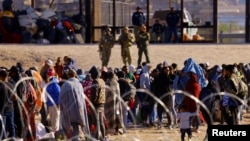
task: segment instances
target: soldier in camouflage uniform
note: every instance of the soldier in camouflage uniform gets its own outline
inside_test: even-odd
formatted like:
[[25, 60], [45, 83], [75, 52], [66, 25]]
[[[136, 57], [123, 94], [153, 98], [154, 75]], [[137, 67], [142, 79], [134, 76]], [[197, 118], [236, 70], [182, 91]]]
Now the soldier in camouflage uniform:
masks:
[[129, 29], [126, 25], [123, 29], [122, 33], [119, 37], [118, 42], [121, 46], [121, 54], [123, 63], [128, 66], [132, 64], [132, 60], [131, 55], [132, 53], [130, 48], [133, 44], [135, 42], [135, 38], [133, 34], [129, 32]]
[[115, 39], [111, 33], [111, 28], [107, 27], [106, 26], [105, 32], [101, 38], [99, 44], [99, 48], [100, 58], [102, 62], [102, 67], [105, 67], [103, 66], [107, 67], [110, 59], [111, 53], [111, 49], [113, 48], [115, 41]]
[[146, 62], [149, 63], [150, 63], [148, 48], [150, 39], [150, 35], [149, 34], [146, 30], [146, 26], [144, 25], [143, 24], [140, 28], [140, 32], [138, 34], [136, 38], [137, 39], [136, 42], [138, 46], [137, 45], [138, 49], [138, 62], [137, 62], [138, 64], [136, 65], [140, 66], [141, 64], [142, 56], [143, 52], [145, 54]]

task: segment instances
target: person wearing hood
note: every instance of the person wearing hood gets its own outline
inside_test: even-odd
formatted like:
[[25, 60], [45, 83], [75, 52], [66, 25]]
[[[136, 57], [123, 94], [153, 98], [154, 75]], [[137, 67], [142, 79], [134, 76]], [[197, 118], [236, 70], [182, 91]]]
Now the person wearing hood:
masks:
[[[105, 138], [105, 133], [106, 135], [104, 120], [103, 120], [105, 116], [104, 113], [104, 107], [106, 100], [106, 91], [105, 84], [104, 80], [100, 78], [100, 70], [95, 66], [93, 66], [89, 71], [89, 75], [90, 73], [92, 80], [93, 78], [93, 83], [92, 81], [93, 86], [91, 90], [92, 94], [91, 95], [91, 99], [90, 99], [95, 108], [96, 112], [96, 118], [93, 119], [94, 124], [97, 130], [95, 133], [95, 138], [99, 140], [104, 140]], [[99, 132], [100, 131], [102, 132]]]
[[143, 70], [143, 72], [140, 77], [140, 88], [141, 88], [145, 89], [150, 90], [150, 70], [152, 66], [148, 64], [146, 64], [143, 68], [142, 72]]
[[94, 115], [93, 110], [91, 106], [90, 99], [91, 99], [91, 95], [92, 93], [91, 88], [93, 81], [90, 74], [88, 73], [87, 73], [84, 81], [81, 82], [82, 81], [80, 81], [82, 85], [83, 87], [85, 97], [86, 95], [86, 99], [85, 101], [87, 110], [88, 120], [89, 124], [90, 132], [93, 133], [95, 128], [93, 127], [95, 127], [93, 123], [93, 119]]
[[[19, 81], [23, 78], [21, 73], [18, 67], [16, 66], [12, 66], [9, 70], [9, 82], [14, 85], [18, 84], [18, 86], [16, 90], [17, 95], [17, 99], [23, 100], [22, 99], [23, 97], [26, 93], [26, 89], [27, 85], [25, 81], [21, 81], [21, 82], [19, 85], [18, 82]], [[21, 105], [20, 101], [16, 100], [14, 100], [14, 124], [15, 124], [17, 128], [16, 129], [16, 136], [21, 138], [23, 137], [24, 129], [24, 123], [22, 119], [23, 116], [22, 111]]]
[[[144, 89], [146, 91], [144, 92], [143, 92], [138, 95], [141, 105], [140, 104], [141, 110], [141, 115], [144, 127], [145, 126], [149, 126], [149, 124], [153, 125], [153, 121], [151, 121], [151, 116], [150, 118], [152, 110], [149, 106], [149, 102], [148, 101], [150, 96], [146, 94], [149, 90], [150, 92], [150, 73], [151, 65], [147, 64], [145, 65], [144, 66], [142, 70], [143, 71], [141, 75], [140, 76], [140, 89]], [[147, 123], [148, 117], [149, 119], [149, 123]]]
[[78, 141], [79, 134], [79, 127], [80, 125], [84, 133], [88, 136], [90, 136], [90, 134], [88, 122], [87, 112], [84, 95], [83, 92], [83, 88], [80, 82], [76, 77], [77, 77], [76, 71], [70, 68], [67, 74], [68, 79], [62, 84], [60, 93], [59, 104], [61, 112], [61, 121], [63, 129], [69, 139], [72, 139], [72, 141]]
[[109, 87], [106, 92], [106, 96], [105, 111], [105, 117], [110, 120], [108, 120], [110, 130], [111, 129], [115, 129], [115, 133], [113, 134], [117, 135], [120, 133], [122, 132], [118, 130], [123, 128], [123, 122], [122, 124], [123, 119], [122, 112], [122, 104], [120, 101], [119, 97], [121, 96], [120, 93], [120, 87], [116, 77], [115, 76], [114, 72], [108, 72], [107, 74], [107, 78], [106, 85]]
[[[168, 119], [167, 127], [169, 127], [171, 129], [173, 126], [173, 122], [175, 125], [176, 121], [173, 121], [171, 117], [174, 116], [175, 116], [174, 113], [172, 105], [173, 100], [172, 102], [171, 90], [172, 92], [171, 85], [172, 81], [170, 75], [170, 67], [164, 60], [163, 65], [163, 66], [159, 73], [158, 77], [155, 78], [156, 83], [155, 94], [157, 98], [161, 99], [161, 100], [166, 107], [169, 111], [169, 112], [167, 115], [167, 121]], [[159, 104], [157, 106], [158, 122], [158, 129], [161, 129], [162, 125], [163, 114], [166, 110], [164, 106]]]
[[[50, 69], [54, 69], [54, 64], [52, 60], [51, 59], [47, 59], [44, 63], [44, 64], [41, 68], [39, 72], [39, 73], [42, 78], [41, 88], [42, 87], [44, 87], [48, 81], [49, 79], [48, 78], [47, 71]], [[45, 94], [42, 94], [41, 97], [42, 104], [40, 112], [41, 118], [41, 123], [46, 127], [46, 131], [49, 132], [50, 132], [50, 129], [47, 127], [49, 127], [49, 123], [47, 119], [47, 115], [48, 111], [46, 101]]]
[[[183, 75], [185, 75], [189, 76], [189, 80], [187, 82], [185, 88], [186, 93], [187, 91], [187, 95], [193, 96], [198, 99], [199, 99], [201, 90], [202, 89], [199, 83], [198, 79], [198, 75], [192, 72], [187, 72]], [[183, 100], [183, 104], [187, 107], [187, 111], [192, 112], [196, 112], [197, 110], [197, 105], [196, 101], [188, 96], [185, 95]], [[199, 132], [200, 120], [202, 116], [197, 115], [197, 116], [192, 117], [192, 121], [194, 125], [196, 133], [197, 132]]]

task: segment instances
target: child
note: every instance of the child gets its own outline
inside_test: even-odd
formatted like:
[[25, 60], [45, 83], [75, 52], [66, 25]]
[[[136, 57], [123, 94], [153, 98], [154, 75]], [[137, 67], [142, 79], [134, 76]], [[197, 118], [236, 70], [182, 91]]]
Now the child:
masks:
[[179, 110], [177, 114], [177, 120], [181, 121], [180, 122], [180, 127], [181, 137], [181, 141], [184, 141], [185, 133], [189, 134], [188, 135], [189, 141], [191, 141], [192, 134], [190, 124], [190, 117], [197, 115], [196, 111], [195, 113], [191, 113], [186, 111], [186, 106], [182, 104], [179, 108]]

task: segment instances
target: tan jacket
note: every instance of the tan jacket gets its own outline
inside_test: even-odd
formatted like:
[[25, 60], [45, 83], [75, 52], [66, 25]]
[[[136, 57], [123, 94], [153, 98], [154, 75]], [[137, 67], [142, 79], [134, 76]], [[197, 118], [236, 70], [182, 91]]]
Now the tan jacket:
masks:
[[119, 37], [118, 42], [121, 46], [122, 48], [127, 47], [129, 47], [133, 45], [135, 41], [135, 38], [133, 34], [131, 33], [129, 33], [125, 34], [127, 33], [122, 33]]

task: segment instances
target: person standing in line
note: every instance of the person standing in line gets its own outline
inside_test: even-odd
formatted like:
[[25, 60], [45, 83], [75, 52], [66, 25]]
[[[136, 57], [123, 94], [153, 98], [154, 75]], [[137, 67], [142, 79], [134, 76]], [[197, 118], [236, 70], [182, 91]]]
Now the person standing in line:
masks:
[[168, 26], [168, 30], [167, 34], [168, 32], [167, 38], [167, 42], [170, 43], [172, 39], [172, 34], [174, 34], [174, 38], [173, 42], [176, 43], [178, 42], [178, 24], [180, 19], [180, 15], [175, 11], [173, 7], [172, 8], [171, 6], [170, 11], [167, 15], [166, 17], [166, 21]]
[[63, 70], [75, 69], [73, 70], [77, 71], [78, 69], [78, 67], [75, 60], [71, 57], [67, 56], [64, 56], [63, 59], [64, 64], [63, 62], [64, 69]]
[[[186, 84], [185, 86], [185, 90], [190, 96], [194, 96], [195, 98], [199, 99], [201, 90], [202, 88], [199, 83], [197, 74], [196, 74], [192, 72], [186, 72], [182, 75], [185, 75], [190, 78], [189, 79]], [[185, 104], [187, 111], [192, 112], [196, 112], [198, 110], [197, 103], [197, 102], [190, 97], [184, 95], [183, 104]], [[200, 116], [198, 115], [191, 117], [191, 124], [192, 122], [194, 129], [195, 127], [195, 132], [199, 133], [200, 120]]]
[[146, 24], [146, 19], [143, 12], [142, 12], [140, 7], [137, 7], [136, 10], [137, 11], [133, 13], [132, 18], [132, 23], [134, 27], [134, 33], [135, 37], [136, 37], [140, 30], [140, 28], [141, 26]]
[[64, 70], [63, 65], [62, 58], [60, 57], [58, 57], [54, 67], [55, 71], [56, 74], [59, 80], [60, 81], [61, 81], [63, 73], [63, 68]]
[[132, 64], [132, 52], [130, 48], [133, 44], [135, 42], [135, 38], [133, 34], [129, 32], [129, 29], [126, 25], [123, 29], [122, 33], [119, 37], [118, 42], [121, 46], [121, 54], [123, 63], [128, 66]]
[[59, 104], [61, 111], [61, 121], [64, 132], [66, 133], [68, 138], [72, 139], [72, 141], [78, 141], [79, 134], [79, 127], [80, 125], [84, 133], [88, 136], [90, 136], [90, 134], [88, 122], [87, 112], [83, 90], [82, 84], [80, 82], [76, 77], [76, 71], [73, 69], [69, 69], [67, 73], [67, 77], [68, 79], [62, 84], [60, 93]]
[[[46, 97], [44, 93], [42, 93], [41, 98], [42, 104], [40, 112], [41, 118], [41, 123], [45, 126], [46, 132], [50, 132], [52, 130], [49, 127], [49, 123], [47, 119], [48, 113], [48, 111], [46, 101]], [[46, 84], [48, 80], [48, 78], [47, 73], [48, 69], [54, 69], [54, 64], [52, 60], [51, 59], [47, 59], [44, 64], [40, 70], [40, 74], [42, 78], [41, 87], [43, 88]]]
[[146, 29], [146, 26], [144, 25], [143, 24], [140, 28], [140, 32], [138, 34], [136, 38], [137, 39], [136, 42], [138, 46], [137, 45], [138, 49], [138, 60], [137, 65], [139, 66], [141, 65], [142, 55], [144, 52], [146, 59], [146, 63], [150, 63], [148, 48], [150, 39], [150, 36]]
[[[0, 139], [4, 139], [7, 138], [6, 133], [5, 135], [4, 131], [8, 132], [8, 137], [15, 137], [15, 133], [14, 116], [14, 110], [13, 101], [15, 97], [13, 93], [11, 91], [14, 87], [15, 86], [8, 82], [8, 78], [9, 74], [6, 69], [1, 68], [0, 73], [0, 94], [1, 92], [0, 99], [0, 112], [1, 110], [0, 114], [3, 118], [3, 124], [5, 125], [0, 127], [0, 133], [2, 133], [2, 135], [0, 138]], [[5, 129], [6, 130], [3, 130], [3, 126]]]
[[108, 87], [109, 85], [109, 87], [106, 92], [106, 96], [105, 111], [105, 116], [108, 120], [110, 129], [115, 129], [115, 131], [114, 135], [118, 135], [119, 133], [119, 129], [121, 129], [123, 128], [123, 124], [122, 107], [122, 103], [121, 103], [119, 98], [120, 96], [120, 87], [116, 77], [113, 71], [107, 73], [107, 81], [105, 82]]
[[179, 110], [177, 114], [177, 118], [180, 122], [180, 127], [181, 137], [181, 141], [184, 141], [185, 139], [185, 133], [189, 134], [188, 135], [188, 140], [191, 141], [192, 135], [191, 127], [190, 122], [190, 117], [195, 116], [198, 114], [195, 112], [192, 113], [187, 111], [186, 107], [185, 105], [181, 105], [179, 108]]
[[134, 84], [136, 81], [135, 77], [133, 73], [129, 71], [129, 67], [128, 66], [124, 66], [123, 65], [122, 70], [125, 74], [125, 78], [129, 81], [130, 84]]
[[222, 100], [222, 104], [223, 114], [225, 121], [227, 124], [228, 125], [239, 125], [238, 121], [237, 116], [239, 112], [238, 107], [238, 106], [242, 104], [237, 100], [236, 99], [229, 96], [228, 94], [232, 94], [238, 96], [239, 90], [241, 90], [243, 87], [244, 86], [240, 87], [239, 83], [240, 77], [239, 79], [235, 72], [235, 68], [233, 64], [229, 64], [224, 67], [224, 76], [223, 87], [226, 94], [227, 95], [223, 95]]
[[[123, 100], [122, 106], [122, 110], [123, 124], [123, 126], [124, 124], [123, 129], [124, 127], [123, 132], [126, 132], [126, 128], [128, 127], [128, 109], [127, 109], [129, 101], [134, 98], [135, 93], [132, 92], [135, 92], [131, 90], [131, 84], [130, 84], [128, 79], [126, 79], [125, 72], [123, 71], [118, 71], [116, 75], [117, 75], [119, 86], [120, 94]], [[129, 90], [130, 92], [130, 93], [128, 92]]]
[[26, 89], [27, 85], [25, 81], [20, 81], [22, 82], [18, 84], [18, 80], [19, 82], [23, 77], [18, 67], [16, 66], [12, 66], [9, 70], [9, 78], [8, 80], [11, 84], [16, 85], [17, 85], [16, 94], [17, 92], [17, 99], [14, 100], [14, 124], [16, 125], [16, 129], [15, 132], [17, 137], [22, 138], [24, 133], [24, 125], [22, 109], [20, 101], [17, 100], [22, 100], [22, 99], [26, 93], [27, 90]]
[[93, 80], [92, 84], [93, 86], [91, 90], [91, 99], [90, 99], [96, 111], [96, 118], [93, 119], [94, 124], [97, 130], [96, 135], [95, 133], [95, 138], [99, 140], [103, 140], [105, 139], [106, 129], [105, 131], [104, 116], [105, 118], [104, 112], [104, 108], [106, 101], [106, 91], [104, 79], [100, 78], [100, 71], [96, 66], [92, 66], [90, 70], [89, 71], [90, 75]]
[[141, 95], [140, 103], [141, 109], [140, 108], [142, 121], [144, 126], [150, 126], [150, 125], [154, 126], [153, 123], [152, 118], [150, 118], [153, 108], [151, 108], [149, 104], [152, 99], [151, 99], [149, 95], [147, 95], [147, 91], [150, 91], [150, 84], [151, 86], [150, 75], [152, 66], [149, 64], [145, 64], [143, 67], [142, 71], [143, 71], [141, 75], [140, 76], [140, 89], [146, 90], [144, 91], [146, 92], [142, 92]]
[[60, 81], [56, 78], [55, 73], [53, 69], [48, 69], [47, 74], [48, 81], [46, 89], [47, 97], [46, 103], [48, 108], [48, 113], [50, 117], [50, 120], [52, 132], [55, 132], [59, 130], [59, 125], [60, 113], [59, 104], [60, 90], [61, 90], [58, 82]]
[[[168, 108], [170, 112], [167, 115], [167, 127], [171, 129], [172, 129], [172, 109], [171, 104], [172, 106], [171, 91], [171, 79], [169, 74], [170, 70], [168, 65], [164, 62], [164, 65], [159, 72], [158, 76], [155, 78], [155, 82], [153, 83], [157, 83], [155, 85], [156, 88], [154, 88], [155, 90], [155, 96], [160, 99], [162, 100], [163, 104], [165, 104], [166, 108]], [[162, 127], [163, 117], [163, 113], [166, 111], [164, 106], [158, 103], [157, 107], [158, 125], [158, 129], [161, 129]]]
[[89, 126], [91, 134], [94, 132], [95, 127], [93, 122], [94, 116], [93, 110], [90, 104], [91, 96], [92, 92], [91, 89], [93, 81], [90, 74], [88, 74], [90, 73], [86, 74], [85, 80], [81, 82], [83, 87], [84, 93], [85, 97], [86, 95], [86, 100], [85, 100], [87, 111]]
[[115, 39], [111, 33], [111, 29], [110, 27], [106, 27], [104, 35], [103, 34], [100, 40], [99, 45], [100, 58], [102, 62], [102, 67], [106, 66], [106, 67], [108, 66], [111, 54], [111, 49], [114, 47]]

